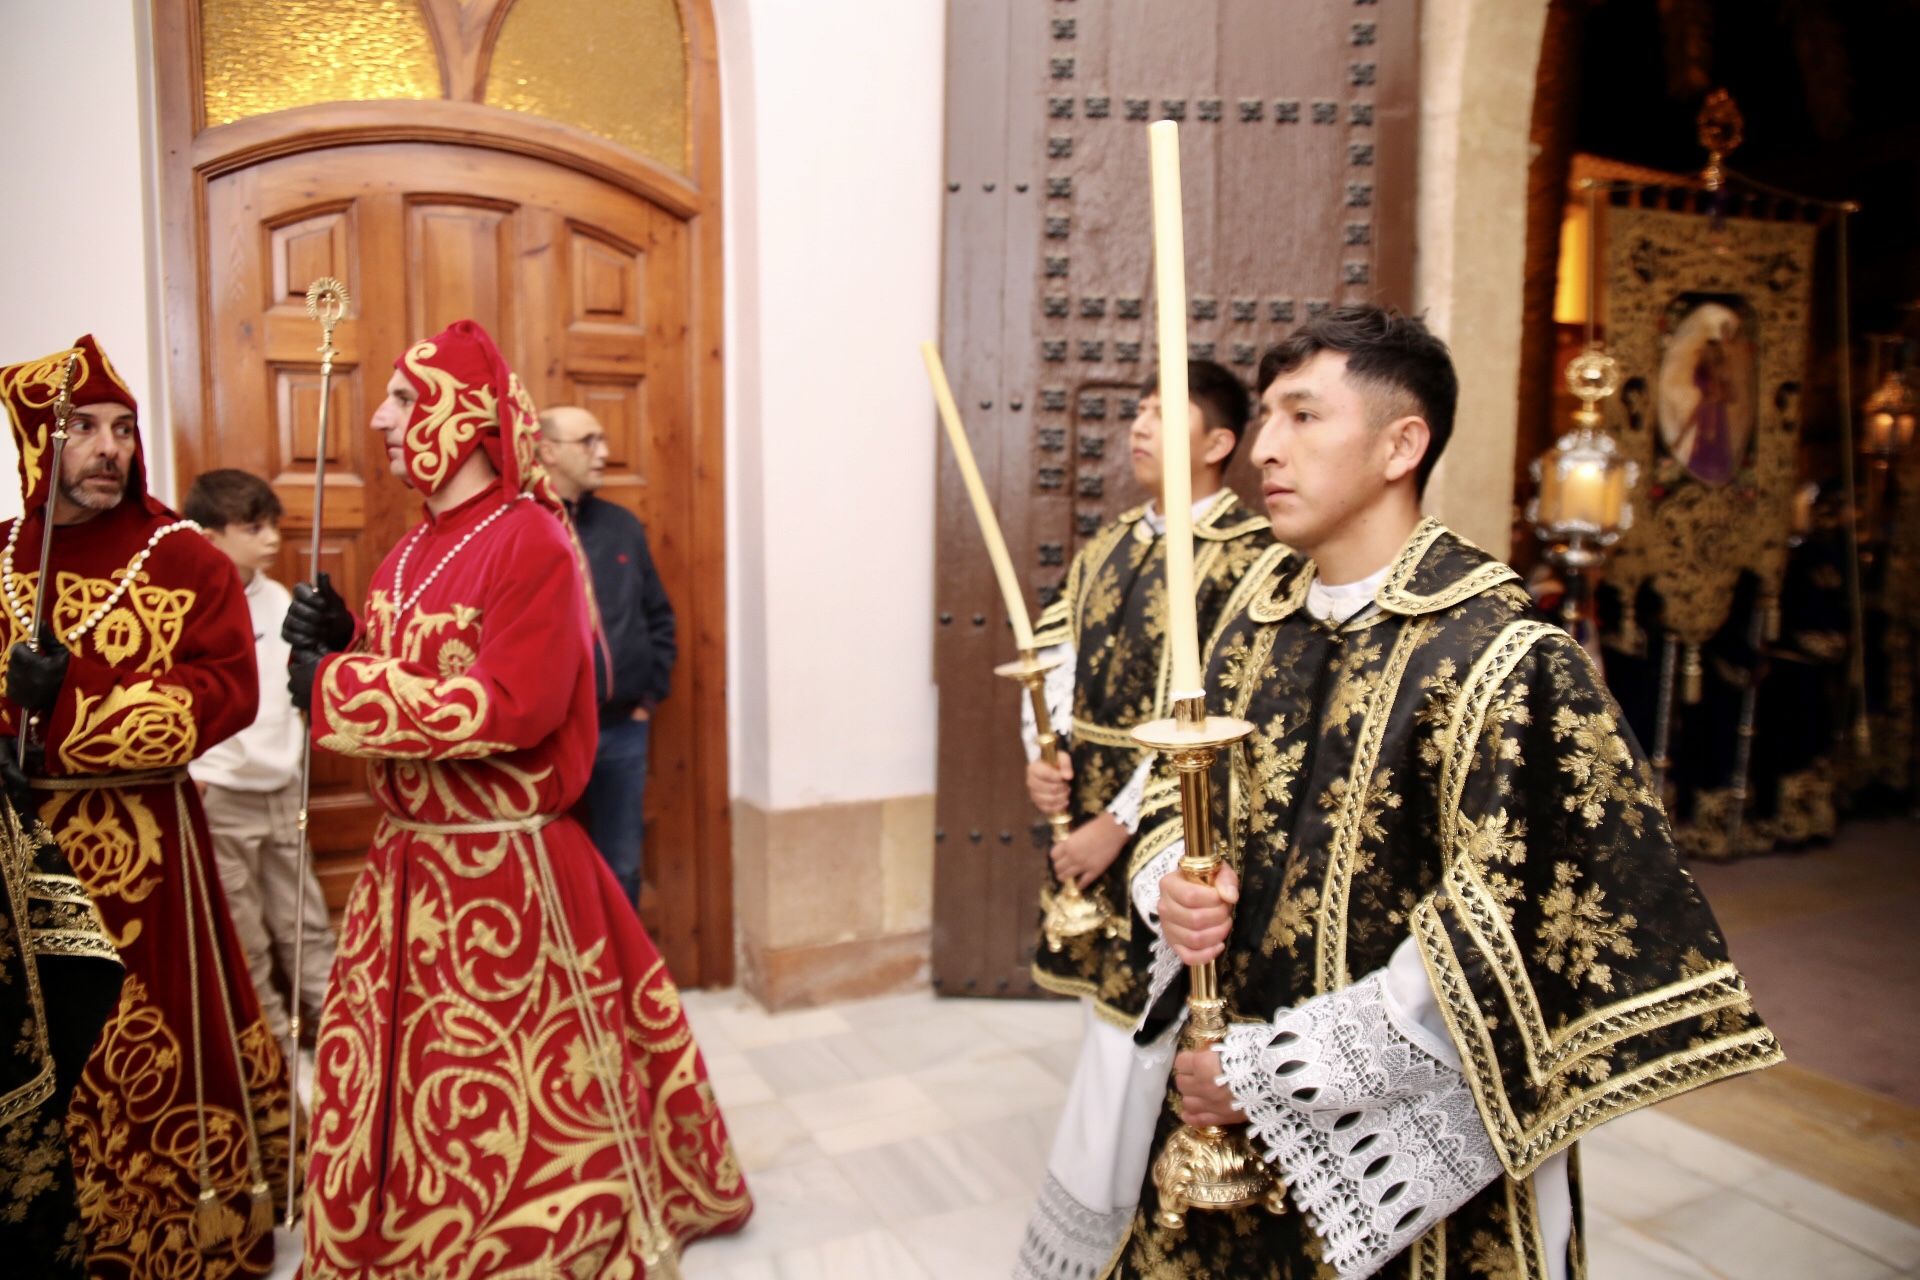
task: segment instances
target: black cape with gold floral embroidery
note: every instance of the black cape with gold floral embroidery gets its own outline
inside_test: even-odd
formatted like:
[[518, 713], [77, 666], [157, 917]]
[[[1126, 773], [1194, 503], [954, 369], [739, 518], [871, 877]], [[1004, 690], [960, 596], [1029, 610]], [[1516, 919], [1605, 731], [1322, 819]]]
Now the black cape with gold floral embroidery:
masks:
[[124, 971], [88, 896], [42, 825], [25, 835], [6, 800], [0, 799], [0, 958], [0, 1257], [11, 1275], [76, 1278], [84, 1273], [85, 1253], [65, 1120], [72, 1090], [118, 999]]
[[[1416, 941], [1475, 1102], [1506, 1173], [1388, 1264], [1379, 1275], [1510, 1280], [1548, 1275], [1529, 1176], [1544, 1160], [1605, 1120], [1702, 1084], [1779, 1060], [1778, 1044], [1756, 1015], [1708, 908], [1676, 857], [1640, 753], [1582, 647], [1535, 616], [1513, 572], [1429, 520], [1409, 540], [1369, 609], [1337, 627], [1314, 621], [1303, 607], [1313, 566], [1277, 550], [1246, 576], [1209, 648], [1209, 709], [1253, 722], [1248, 748], [1216, 769], [1216, 816], [1243, 881], [1220, 983], [1234, 1019], [1259, 1022], [1382, 968], [1409, 933]], [[1319, 1274], [1320, 1244], [1300, 1213], [1190, 1212], [1180, 1232], [1153, 1224], [1151, 1185], [1112, 1275], [1297, 1280]], [[1178, 836], [1178, 814], [1168, 811], [1144, 824], [1136, 864]], [[1155, 1003], [1143, 1036], [1176, 1016], [1184, 978]], [[1170, 1106], [1156, 1135], [1155, 1152], [1179, 1121]], [[1573, 1256], [1581, 1256], [1576, 1167]]]
[[[1165, 540], [1152, 531], [1143, 505], [1124, 513], [1081, 548], [1070, 567], [1064, 591], [1039, 619], [1035, 644], [1044, 647], [1070, 641], [1076, 650], [1071, 731], [1072, 815], [1075, 827], [1101, 814], [1113, 801], [1147, 755], [1128, 735], [1134, 726], [1167, 714]], [[1058, 954], [1037, 946], [1032, 975], [1039, 986], [1065, 994], [1090, 996], [1106, 1019], [1130, 1029], [1144, 1008], [1146, 977], [1129, 962], [1130, 909], [1127, 888], [1128, 859], [1124, 850], [1088, 891], [1121, 925], [1113, 939], [1094, 934], [1069, 939]], [[1195, 587], [1200, 628], [1211, 628], [1240, 578], [1271, 544], [1267, 521], [1225, 489], [1195, 521]]]

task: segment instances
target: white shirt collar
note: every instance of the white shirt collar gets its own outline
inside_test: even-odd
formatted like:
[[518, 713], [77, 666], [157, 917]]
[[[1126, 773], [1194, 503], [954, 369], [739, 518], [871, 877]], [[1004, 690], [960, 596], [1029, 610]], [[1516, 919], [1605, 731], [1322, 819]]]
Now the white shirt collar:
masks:
[[1371, 603], [1393, 566], [1391, 562], [1374, 573], [1358, 581], [1337, 585], [1326, 585], [1317, 575], [1309, 587], [1305, 608], [1316, 620], [1343, 623], [1356, 616]]
[[[1166, 529], [1165, 516], [1159, 513], [1154, 502], [1150, 501], [1142, 518], [1156, 536], [1164, 536]], [[1223, 490], [1218, 490], [1195, 500], [1192, 505], [1192, 514], [1194, 521], [1198, 522], [1218, 499]]]

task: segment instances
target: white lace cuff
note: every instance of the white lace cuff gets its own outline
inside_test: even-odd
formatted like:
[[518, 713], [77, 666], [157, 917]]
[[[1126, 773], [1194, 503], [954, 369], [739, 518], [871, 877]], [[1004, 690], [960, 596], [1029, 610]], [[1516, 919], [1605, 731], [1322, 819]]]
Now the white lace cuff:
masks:
[[1137, 834], [1140, 826], [1146, 786], [1151, 770], [1152, 756], [1142, 760], [1121, 790], [1107, 806], [1107, 812], [1131, 835]]
[[1277, 1016], [1273, 1023], [1234, 1026], [1220, 1049], [1225, 1082], [1326, 1245], [1326, 1257], [1344, 1280], [1372, 1275], [1430, 1228], [1495, 1180], [1502, 1168], [1461, 1073], [1425, 1048], [1429, 1033], [1406, 1019], [1387, 993], [1383, 969], [1338, 992], [1322, 995]]
[[1150, 950], [1149, 993], [1145, 1002], [1142, 1023], [1184, 967], [1161, 933], [1158, 909], [1161, 879], [1176, 870], [1185, 850], [1184, 838], [1174, 840], [1145, 863], [1130, 879], [1130, 893], [1140, 918], [1147, 923], [1153, 934]]
[[[1071, 741], [1074, 682], [1077, 654], [1072, 642], [1064, 642], [1037, 651], [1040, 659], [1058, 658], [1059, 662], [1044, 676], [1043, 693], [1051, 725], [1063, 745]], [[1028, 761], [1036, 759], [1039, 753], [1037, 728], [1030, 701], [1023, 692], [1020, 700], [1022, 741]]]

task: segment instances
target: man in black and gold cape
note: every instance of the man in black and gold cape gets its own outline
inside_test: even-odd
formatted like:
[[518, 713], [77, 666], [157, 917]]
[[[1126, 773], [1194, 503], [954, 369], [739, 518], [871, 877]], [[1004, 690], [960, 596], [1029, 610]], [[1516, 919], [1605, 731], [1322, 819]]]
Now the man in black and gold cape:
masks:
[[83, 1068], [116, 1004], [125, 971], [91, 899], [38, 819], [24, 773], [13, 764], [10, 744], [2, 747], [6, 796], [0, 798], [0, 1203], [0, 1256], [11, 1274], [56, 1279], [84, 1275], [86, 1251], [65, 1124], [68, 1102]]
[[[1152, 502], [1126, 512], [1085, 542], [1070, 566], [1063, 591], [1040, 617], [1035, 643], [1058, 664], [1048, 676], [1049, 717], [1068, 745], [1060, 771], [1037, 759], [1030, 708], [1025, 702], [1030, 791], [1042, 813], [1069, 812], [1074, 830], [1052, 850], [1052, 869], [1061, 877], [1071, 875], [1108, 914], [1113, 931], [1065, 938], [1057, 951], [1044, 938], [1034, 953], [1033, 979], [1045, 989], [1086, 999], [1082, 1050], [1040, 1199], [1022, 1246], [1016, 1276], [1084, 1277], [1105, 1263], [1129, 1218], [1162, 1087], [1135, 1067], [1130, 1032], [1145, 1007], [1146, 976], [1132, 964], [1127, 847], [1139, 824], [1149, 758], [1129, 737], [1131, 727], [1166, 714], [1168, 679], [1164, 518]], [[1190, 361], [1188, 427], [1193, 474], [1196, 596], [1201, 625], [1210, 625], [1242, 575], [1270, 544], [1266, 522], [1222, 483], [1249, 416], [1248, 390], [1230, 371], [1212, 361]], [[1160, 492], [1162, 411], [1155, 383], [1146, 385], [1128, 439], [1134, 479], [1148, 493]]]
[[1171, 1036], [1186, 986], [1177, 962], [1216, 958], [1231, 1027], [1220, 1052], [1180, 1052], [1154, 1151], [1180, 1123], [1246, 1123], [1288, 1186], [1289, 1211], [1189, 1211], [1179, 1230], [1155, 1223], [1152, 1185], [1106, 1275], [1277, 1280], [1380, 1275], [1468, 1280], [1565, 1280], [1585, 1274], [1575, 1141], [1610, 1117], [1781, 1058], [1777, 1042], [1757, 1017], [1708, 907], [1679, 863], [1640, 752], [1581, 646], [1533, 614], [1514, 572], [1418, 511], [1418, 494], [1451, 429], [1457, 386], [1446, 347], [1416, 319], [1361, 305], [1313, 320], [1262, 361], [1262, 424], [1254, 455], [1278, 546], [1243, 579], [1208, 647], [1208, 710], [1251, 721], [1254, 735], [1216, 769], [1215, 818], [1230, 859], [1212, 888], [1169, 874], [1182, 846], [1172, 805], [1143, 827], [1136, 895], [1165, 938], [1155, 946], [1156, 995], [1141, 1037]]

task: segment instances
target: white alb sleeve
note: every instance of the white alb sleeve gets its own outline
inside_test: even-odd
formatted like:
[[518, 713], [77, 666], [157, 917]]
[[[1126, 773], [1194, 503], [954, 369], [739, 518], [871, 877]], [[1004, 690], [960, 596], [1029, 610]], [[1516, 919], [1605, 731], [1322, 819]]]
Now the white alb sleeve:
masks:
[[1344, 988], [1280, 1012], [1272, 1023], [1235, 1025], [1220, 1048], [1223, 1080], [1288, 1182], [1291, 1193], [1326, 1244], [1326, 1258], [1343, 1280], [1371, 1276], [1425, 1232], [1502, 1175], [1502, 1166], [1463, 1076], [1416, 949], [1408, 939], [1385, 967]]
[[1185, 850], [1184, 838], [1173, 841], [1134, 872], [1130, 880], [1130, 894], [1140, 919], [1146, 922], [1153, 935], [1150, 946], [1149, 993], [1144, 1003], [1142, 1021], [1153, 1009], [1184, 966], [1161, 932], [1159, 910], [1161, 879], [1176, 870]]
[[1150, 754], [1140, 762], [1126, 783], [1107, 806], [1107, 812], [1131, 835], [1137, 834], [1140, 826], [1146, 786], [1151, 773], [1153, 758]]

